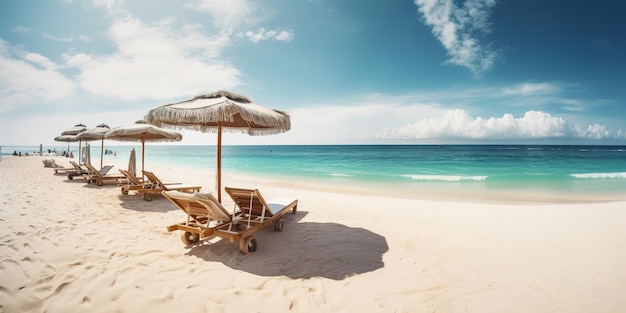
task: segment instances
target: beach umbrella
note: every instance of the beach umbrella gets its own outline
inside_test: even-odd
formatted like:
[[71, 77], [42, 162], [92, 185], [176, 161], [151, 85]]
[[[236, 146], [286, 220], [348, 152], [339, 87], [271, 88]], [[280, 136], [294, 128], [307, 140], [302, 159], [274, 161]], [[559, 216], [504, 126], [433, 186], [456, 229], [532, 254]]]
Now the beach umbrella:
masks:
[[[77, 135], [87, 130], [87, 127], [81, 123], [79, 123], [61, 133], [61, 136], [66, 135]], [[79, 142], [79, 159], [80, 161], [80, 156], [81, 150], [82, 140], [77, 138], [77, 140], [74, 140]], [[69, 141], [68, 143], [68, 156], [69, 154]]]
[[63, 142], [67, 142], [68, 144], [68, 155], [69, 157], [70, 147], [70, 142], [78, 142], [77, 135], [61, 135], [54, 138], [55, 141]]
[[268, 108], [252, 102], [247, 97], [226, 91], [219, 91], [209, 94], [200, 95], [188, 100], [166, 105], [150, 110], [146, 117], [146, 121], [160, 127], [168, 127], [178, 129], [185, 128], [205, 132], [217, 132], [216, 157], [216, 180], [217, 198], [221, 203], [221, 157], [222, 131], [237, 132], [242, 132], [252, 136], [259, 135], [270, 135], [285, 132], [290, 129], [290, 117], [286, 113]]
[[130, 154], [129, 158], [128, 171], [132, 176], [137, 177], [136, 174], [136, 153], [134, 148], [132, 148]]
[[84, 125], [80, 123], [72, 127], [64, 131], [63, 131], [61, 135], [78, 135], [78, 134], [87, 130], [87, 127]]
[[83, 151], [81, 160], [82, 164], [87, 164], [91, 165], [90, 146], [89, 142], [88, 144], [87, 142], [84, 148], [83, 146]]
[[103, 123], [104, 124], [100, 124], [94, 128], [86, 130], [78, 134], [77, 138], [84, 141], [90, 141], [101, 140], [101, 164], [100, 168], [104, 167], [103, 166], [103, 150], [104, 134], [110, 130], [109, 126]]
[[143, 173], [145, 162], [145, 142], [173, 142], [182, 140], [182, 134], [148, 124], [143, 120], [139, 120], [133, 124], [116, 127], [105, 133], [105, 139], [108, 139], [120, 141], [133, 141], [142, 143], [142, 171]]

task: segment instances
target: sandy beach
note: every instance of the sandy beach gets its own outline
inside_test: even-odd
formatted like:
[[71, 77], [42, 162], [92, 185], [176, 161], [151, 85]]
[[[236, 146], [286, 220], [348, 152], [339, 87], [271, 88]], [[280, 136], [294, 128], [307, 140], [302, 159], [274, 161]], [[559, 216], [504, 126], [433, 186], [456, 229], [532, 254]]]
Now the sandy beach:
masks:
[[[42, 160], [50, 157], [3, 157], [0, 162], [0, 222], [0, 312], [293, 312], [626, 312], [626, 251], [623, 240], [626, 236], [626, 201], [572, 201], [557, 203], [535, 203], [422, 199], [302, 188], [292, 182], [276, 182], [225, 176], [223, 186], [258, 188], [265, 197], [287, 196], [299, 199], [298, 213], [286, 215], [284, 230], [276, 233], [270, 226], [257, 234], [258, 250], [244, 256], [235, 244], [218, 238], [190, 247], [180, 241], [180, 232], [167, 232], [166, 226], [185, 220], [184, 213], [160, 195], [149, 202], [134, 194], [122, 195], [116, 184], [97, 186], [79, 178], [69, 181], [66, 175], [55, 175], [52, 169], [43, 167]], [[211, 171], [190, 173], [167, 167], [147, 168], [167, 180], [202, 185], [205, 192], [213, 190]], [[225, 193], [222, 199], [226, 208], [232, 208], [232, 202]], [[68, 159], [55, 156], [56, 163], [69, 166]], [[124, 159], [113, 169], [124, 168]]]

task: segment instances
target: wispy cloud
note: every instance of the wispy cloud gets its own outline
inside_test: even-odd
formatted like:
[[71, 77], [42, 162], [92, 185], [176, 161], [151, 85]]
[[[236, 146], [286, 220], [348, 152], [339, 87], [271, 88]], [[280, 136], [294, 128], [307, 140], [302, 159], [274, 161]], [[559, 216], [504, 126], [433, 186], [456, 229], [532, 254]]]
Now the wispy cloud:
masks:
[[228, 1], [216, 0], [196, 0], [189, 3], [185, 4], [186, 8], [207, 13], [210, 15], [214, 25], [223, 33], [228, 35], [232, 34], [243, 25], [248, 23], [261, 17], [254, 15], [260, 14], [257, 10], [255, 5], [249, 0], [232, 0]]
[[289, 30], [284, 30], [280, 29], [274, 30], [267, 30], [264, 28], [259, 28], [256, 32], [250, 31], [245, 32], [244, 36], [248, 38], [253, 42], [257, 43], [261, 41], [268, 40], [284, 41], [287, 42], [293, 39], [294, 35], [293, 31]]
[[27, 34], [31, 33], [31, 29], [27, 27], [22, 26], [18, 26], [12, 29], [13, 31], [14, 32], [22, 34]]
[[[113, 22], [108, 31], [108, 37], [117, 47], [113, 53], [101, 55], [72, 52], [65, 54], [66, 65], [77, 69], [81, 72], [77, 75], [78, 82], [82, 88], [94, 94], [125, 100], [146, 99], [166, 99], [183, 96], [190, 96], [220, 88], [230, 89], [240, 84], [239, 78], [240, 74], [236, 68], [219, 58], [223, 50], [229, 43], [229, 39], [221, 34], [207, 34], [193, 25], [178, 25], [174, 19], [169, 19], [146, 23], [119, 7], [114, 7], [109, 10]], [[106, 2], [106, 7], [114, 5]]]
[[43, 35], [44, 37], [53, 41], [60, 42], [73, 42], [73, 38], [67, 37], [61, 37], [50, 34], [46, 32], [44, 32]]
[[29, 52], [24, 50], [20, 47], [13, 46], [0, 39], [0, 99], [0, 112], [8, 112], [20, 108], [26, 108], [36, 103], [46, 103], [61, 99], [73, 93], [74, 89], [74, 84], [57, 71], [59, 67], [56, 63], [45, 57], [39, 54]]
[[479, 36], [490, 32], [490, 26], [488, 19], [492, 9], [497, 4], [495, 0], [465, 0], [462, 6], [457, 6], [453, 0], [413, 0], [423, 16], [425, 24], [431, 27], [433, 33], [442, 44], [447, 51], [449, 56], [448, 63], [469, 68], [477, 77], [493, 67], [500, 56], [498, 52], [491, 49], [489, 45], [485, 45], [480, 42]]

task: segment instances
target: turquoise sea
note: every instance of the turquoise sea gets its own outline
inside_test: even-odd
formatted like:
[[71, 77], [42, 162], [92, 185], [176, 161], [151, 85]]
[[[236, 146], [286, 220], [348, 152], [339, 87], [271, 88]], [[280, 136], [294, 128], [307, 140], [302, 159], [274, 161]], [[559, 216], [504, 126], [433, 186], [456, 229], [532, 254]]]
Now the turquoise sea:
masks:
[[[222, 173], [242, 174], [297, 182], [301, 179], [326, 184], [362, 184], [408, 190], [421, 187], [438, 188], [468, 188], [478, 190], [539, 190], [575, 194], [615, 194], [626, 193], [626, 146], [509, 145], [278, 145], [274, 146], [224, 146], [222, 156]], [[147, 143], [146, 148], [146, 170], [152, 164], [194, 168], [213, 169], [215, 165], [215, 146], [160, 145]], [[105, 149], [114, 150], [117, 158], [128, 158], [131, 147], [138, 151], [137, 159], [140, 163], [141, 146], [108, 146], [105, 141]], [[40, 147], [18, 147], [4, 146], [2, 150], [2, 157], [8, 157], [14, 151], [31, 152], [38, 151]], [[91, 155], [100, 156], [100, 143], [91, 143]], [[48, 149], [65, 150], [67, 146], [44, 147], [44, 153]], [[78, 152], [77, 144], [72, 144], [71, 149], [76, 157]], [[104, 161], [115, 156], [108, 154], [104, 156]]]

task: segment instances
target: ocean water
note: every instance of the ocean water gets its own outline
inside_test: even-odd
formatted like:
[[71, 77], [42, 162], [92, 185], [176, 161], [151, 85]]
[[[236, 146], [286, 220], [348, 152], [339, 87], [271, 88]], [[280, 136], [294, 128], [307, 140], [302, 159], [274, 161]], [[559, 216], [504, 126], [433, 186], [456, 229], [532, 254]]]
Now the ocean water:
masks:
[[[222, 172], [272, 178], [296, 182], [302, 180], [313, 181], [323, 184], [363, 184], [409, 190], [422, 187], [437, 188], [468, 188], [476, 190], [539, 190], [572, 194], [583, 193], [617, 194], [626, 192], [626, 146], [509, 145], [279, 145], [275, 146], [224, 146], [222, 153]], [[146, 170], [153, 164], [193, 168], [213, 169], [215, 165], [215, 146], [160, 145], [147, 143], [146, 148]], [[105, 142], [105, 149], [115, 150], [117, 158], [128, 158], [131, 146], [108, 146]], [[15, 150], [26, 152], [38, 151], [39, 147], [2, 147], [2, 154], [5, 158]], [[100, 154], [100, 144], [92, 143], [91, 155], [97, 158]], [[62, 152], [68, 146], [44, 147]], [[137, 160], [141, 160], [141, 146], [134, 146], [138, 153]], [[71, 149], [77, 157], [77, 145], [72, 143]], [[104, 160], [110, 157], [114, 155], [105, 155]]]

